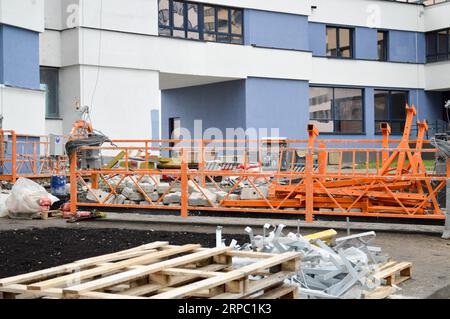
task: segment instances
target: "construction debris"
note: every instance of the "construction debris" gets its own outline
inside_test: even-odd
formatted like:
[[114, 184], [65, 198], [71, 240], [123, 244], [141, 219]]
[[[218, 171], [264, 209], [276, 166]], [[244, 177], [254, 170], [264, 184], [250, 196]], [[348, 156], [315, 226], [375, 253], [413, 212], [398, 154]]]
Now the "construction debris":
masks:
[[[411, 277], [411, 263], [397, 263], [391, 262], [387, 263], [388, 257], [382, 254], [381, 248], [373, 246], [369, 243], [376, 237], [375, 232], [369, 232], [337, 238], [335, 230], [330, 230], [303, 237], [300, 233], [283, 235], [284, 225], [274, 226], [266, 224], [263, 228], [264, 234], [256, 236], [251, 228], [247, 227], [245, 231], [249, 236], [250, 241], [239, 248], [244, 251], [251, 251], [259, 253], [284, 253], [293, 251], [300, 252], [302, 257], [300, 270], [296, 275], [290, 278], [290, 283], [297, 283], [300, 288], [300, 297], [305, 298], [339, 298], [343, 299], [373, 297], [370, 293], [375, 291], [380, 296], [382, 289], [384, 294], [388, 292], [393, 293], [397, 289], [391, 289], [379, 288], [387, 286], [395, 288], [397, 284]], [[396, 277], [397, 272], [401, 274]]]

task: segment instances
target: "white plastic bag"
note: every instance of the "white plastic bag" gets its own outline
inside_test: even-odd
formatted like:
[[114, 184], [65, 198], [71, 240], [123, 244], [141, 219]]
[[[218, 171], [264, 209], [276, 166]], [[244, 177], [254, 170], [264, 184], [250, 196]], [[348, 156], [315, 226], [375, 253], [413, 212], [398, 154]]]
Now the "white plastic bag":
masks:
[[41, 207], [39, 204], [40, 199], [44, 197], [49, 198], [52, 204], [60, 199], [48, 193], [43, 187], [31, 180], [25, 178], [21, 178], [16, 181], [13, 187], [10, 195], [6, 201], [6, 208], [12, 213], [37, 213], [41, 211]]
[[6, 207], [6, 202], [7, 198], [11, 195], [7, 194], [0, 194], [0, 218], [3, 218], [8, 216], [9, 212], [7, 208]]

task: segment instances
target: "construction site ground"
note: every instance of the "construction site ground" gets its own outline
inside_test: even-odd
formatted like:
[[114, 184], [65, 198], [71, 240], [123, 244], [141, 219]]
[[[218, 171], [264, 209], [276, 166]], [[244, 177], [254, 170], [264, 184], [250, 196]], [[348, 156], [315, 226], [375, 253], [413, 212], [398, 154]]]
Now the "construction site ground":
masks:
[[71, 224], [62, 219], [36, 220], [22, 220], [0, 219], [0, 278], [60, 265], [79, 259], [96, 256], [125, 249], [154, 241], [168, 241], [174, 244], [199, 243], [206, 247], [213, 247], [215, 243], [215, 230], [217, 225], [224, 226], [224, 236], [229, 244], [231, 239], [236, 239], [241, 244], [248, 242], [248, 238], [244, 233], [244, 228], [249, 225], [258, 233], [262, 232], [262, 224], [287, 224], [288, 230], [296, 232], [299, 223], [301, 233], [305, 235], [325, 229], [335, 228], [341, 236], [346, 236], [348, 226], [353, 234], [373, 230], [378, 233], [373, 245], [378, 246], [395, 261], [408, 261], [413, 263], [413, 278], [400, 285], [402, 289], [391, 298], [450, 298], [450, 241], [441, 239], [443, 226], [421, 225], [409, 225], [323, 221], [307, 224], [293, 220], [244, 218], [192, 217], [185, 219], [175, 216], [162, 216], [110, 213], [106, 219]]

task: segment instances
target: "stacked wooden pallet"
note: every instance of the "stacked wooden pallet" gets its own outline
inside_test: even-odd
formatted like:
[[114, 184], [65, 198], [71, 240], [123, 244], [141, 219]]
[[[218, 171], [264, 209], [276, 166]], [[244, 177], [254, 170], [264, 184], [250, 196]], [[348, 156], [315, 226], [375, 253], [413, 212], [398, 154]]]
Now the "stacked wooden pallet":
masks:
[[[165, 299], [188, 298], [219, 298], [223, 299], [242, 298], [296, 298], [298, 294], [298, 286], [285, 284], [284, 281], [298, 271], [300, 266], [300, 254], [293, 252], [278, 254], [234, 251], [228, 247], [208, 249], [195, 245], [172, 246], [165, 242], [156, 242], [120, 252], [78, 261], [64, 265], [0, 280], [0, 290], [3, 294], [3, 298], [68, 298], [127, 299], [152, 298]], [[247, 261], [242, 267], [239, 261]]]

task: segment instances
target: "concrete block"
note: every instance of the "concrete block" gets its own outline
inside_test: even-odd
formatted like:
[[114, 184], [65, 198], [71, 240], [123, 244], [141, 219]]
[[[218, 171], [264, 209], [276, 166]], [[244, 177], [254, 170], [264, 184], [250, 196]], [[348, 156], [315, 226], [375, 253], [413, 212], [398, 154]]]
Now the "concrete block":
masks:
[[133, 190], [134, 191], [138, 190], [137, 189], [137, 186], [135, 184], [131, 179], [132, 178], [128, 178], [125, 183], [127, 189], [128, 188], [129, 188]]
[[[190, 194], [189, 199], [189, 204], [190, 206], [194, 206], [211, 207], [211, 205], [207, 199], [202, 193], [198, 193], [194, 192], [195, 193]], [[208, 193], [207, 195], [211, 202], [214, 203], [217, 201], [217, 195], [215, 194], [211, 194], [214, 196], [210, 196]]]
[[166, 205], [173, 204], [177, 204], [177, 205], [181, 203], [181, 192], [174, 192], [176, 193], [171, 193], [166, 195], [163, 200], [163, 203]]
[[111, 195], [105, 203], [106, 204], [110, 205], [111, 204], [115, 204], [116, 199], [116, 195]]
[[[224, 200], [228, 193], [223, 191], [222, 191], [215, 192], [215, 193], [217, 197], [217, 202], [219, 203], [223, 200]], [[227, 199], [228, 200], [239, 200], [239, 195], [235, 194], [230, 194]]]
[[[90, 189], [92, 190], [88, 192], [86, 198], [90, 201], [97, 202], [97, 198], [102, 202], [106, 199], [109, 194], [109, 193], [103, 191], [98, 189]], [[95, 197], [94, 195], [95, 193]]]
[[170, 188], [170, 184], [168, 183], [161, 183], [157, 185], [157, 190], [158, 194], [163, 194]]
[[130, 200], [136, 201], [140, 201], [144, 199], [144, 197], [140, 192], [132, 190], [131, 188], [125, 187], [123, 191], [122, 190], [122, 195], [123, 195]]
[[147, 194], [149, 194], [153, 192], [155, 190], [156, 186], [153, 182], [150, 182], [146, 183], [139, 183], [139, 185], [143, 191]]
[[142, 177], [141, 182], [144, 183], [150, 183], [155, 184], [155, 180], [158, 185], [160, 182], [161, 176], [159, 175], [152, 175], [151, 177], [148, 175], [146, 175]]
[[[188, 184], [188, 188], [189, 192], [191, 195], [196, 194], [200, 194], [202, 198], [203, 198], [206, 200], [207, 197], [211, 202], [216, 202], [217, 200], [217, 196], [214, 192], [200, 186], [196, 186], [194, 182], [193, 181], [189, 181]], [[198, 198], [198, 196], [194, 196], [193, 198]], [[204, 193], [206, 196], [206, 197], [203, 195]], [[201, 206], [206, 206], [204, 205], [203, 205]]]
[[257, 186], [260, 192], [260, 193], [253, 187], [252, 186], [248, 186], [248, 187], [242, 189], [241, 194], [241, 199], [244, 200], [254, 200], [263, 199], [263, 197], [259, 194], [262, 193], [266, 198], [268, 195], [268, 187], [266, 186]]
[[196, 193], [200, 192], [198, 188], [194, 182], [190, 180], [188, 182], [188, 188], [189, 194]]
[[124, 204], [124, 203], [126, 199], [126, 197], [124, 195], [120, 194], [116, 197], [115, 202], [115, 204], [121, 205]]
[[150, 194], [149, 195], [150, 199], [154, 202], [157, 202], [158, 201], [160, 197], [158, 193], [159, 192], [154, 191], [156, 192], [154, 192]]

